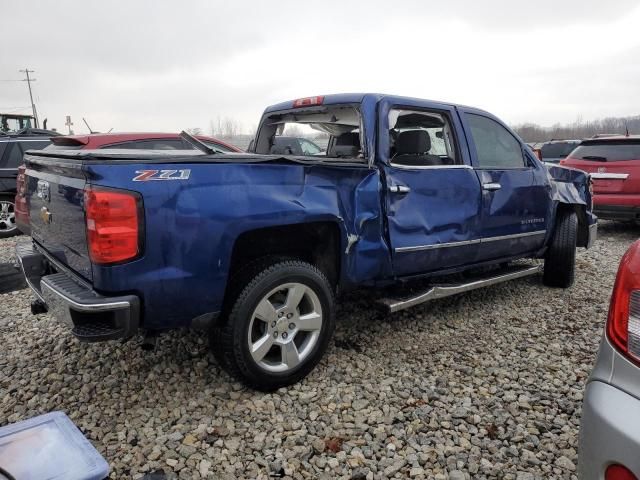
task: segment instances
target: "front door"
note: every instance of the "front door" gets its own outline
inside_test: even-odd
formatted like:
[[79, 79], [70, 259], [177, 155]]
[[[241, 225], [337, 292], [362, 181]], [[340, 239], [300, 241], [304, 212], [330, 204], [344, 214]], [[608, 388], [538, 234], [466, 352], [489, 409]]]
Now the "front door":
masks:
[[543, 247], [550, 210], [550, 186], [546, 169], [542, 163], [536, 161], [527, 152], [520, 141], [505, 127], [495, 119], [476, 112], [464, 111], [462, 115], [469, 142], [473, 164], [482, 189], [482, 214], [480, 234], [481, 238], [478, 261], [484, 261], [518, 255], [535, 251]]
[[445, 106], [423, 109], [418, 106], [399, 106], [387, 107], [383, 105], [380, 112], [379, 153], [383, 160], [386, 183], [386, 206], [388, 222], [388, 233], [392, 251], [394, 273], [398, 276], [406, 276], [454, 267], [474, 262], [479, 246], [479, 228], [481, 194], [479, 181], [469, 161], [469, 156], [463, 140], [456, 138], [460, 123], [455, 111]]

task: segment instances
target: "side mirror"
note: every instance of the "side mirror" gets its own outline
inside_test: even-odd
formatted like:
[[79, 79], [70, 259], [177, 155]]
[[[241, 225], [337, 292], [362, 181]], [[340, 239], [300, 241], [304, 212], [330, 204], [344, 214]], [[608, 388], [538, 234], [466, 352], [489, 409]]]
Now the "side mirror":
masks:
[[256, 139], [251, 139], [247, 148], [247, 152], [254, 152], [255, 140]]

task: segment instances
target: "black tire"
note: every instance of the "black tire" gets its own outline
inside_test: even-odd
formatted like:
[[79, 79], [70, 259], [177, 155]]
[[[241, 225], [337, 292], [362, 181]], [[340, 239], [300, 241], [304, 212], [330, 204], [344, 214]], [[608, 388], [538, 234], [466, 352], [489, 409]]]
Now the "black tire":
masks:
[[[0, 198], [0, 238], [8, 238], [20, 234], [20, 230], [16, 227], [15, 222], [15, 200], [13, 196], [2, 195]], [[13, 220], [11, 221], [12, 227], [7, 227], [9, 219], [2, 218], [6, 215], [11, 215]], [[3, 204], [10, 204], [10, 212], [4, 212], [3, 208], [2, 210]]]
[[575, 212], [569, 211], [559, 211], [557, 215], [555, 227], [551, 242], [545, 256], [543, 281], [545, 285], [552, 287], [563, 288], [568, 288], [574, 283], [575, 273], [575, 264], [577, 233], [578, 220]]
[[[315, 267], [303, 261], [276, 259], [272, 258], [264, 259], [247, 266], [230, 284], [229, 299], [220, 322], [211, 329], [210, 344], [214, 355], [222, 367], [231, 375], [249, 387], [263, 391], [272, 391], [296, 383], [306, 376], [317, 365], [327, 348], [335, 327], [335, 312], [333, 291], [329, 282], [323, 273]], [[308, 289], [321, 310], [321, 325], [314, 334], [293, 329], [288, 344], [294, 343], [299, 332], [303, 341], [313, 337], [303, 350], [304, 356], [296, 366], [283, 371], [272, 371], [265, 368], [275, 368], [255, 360], [250, 351], [249, 342], [254, 328], [254, 313], [259, 303], [274, 297], [268, 294], [286, 284], [298, 284]], [[278, 326], [270, 327], [269, 323], [256, 317], [262, 327], [275, 334], [286, 328], [287, 318], [277, 319]], [[283, 347], [274, 344], [265, 358], [278, 356], [278, 350], [284, 356]], [[300, 306], [292, 322], [302, 314]], [[266, 330], [258, 335], [266, 336]], [[296, 346], [296, 354], [300, 346]]]

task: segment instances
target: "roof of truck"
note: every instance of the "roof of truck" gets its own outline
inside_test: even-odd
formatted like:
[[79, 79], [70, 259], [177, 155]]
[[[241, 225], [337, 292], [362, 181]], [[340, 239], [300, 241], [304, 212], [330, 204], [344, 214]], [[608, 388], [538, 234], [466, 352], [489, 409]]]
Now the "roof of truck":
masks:
[[[356, 104], [363, 103], [367, 100], [375, 102], [385, 100], [399, 104], [405, 103], [412, 104], [418, 103], [446, 105], [452, 107], [459, 107], [483, 113], [489, 113], [477, 108], [455, 103], [412, 97], [375, 93], [340, 93], [338, 94], [323, 95], [317, 96], [322, 98], [321, 105], [346, 104]], [[265, 113], [293, 109], [295, 104], [293, 103], [300, 99], [294, 99], [269, 106], [265, 109]]]

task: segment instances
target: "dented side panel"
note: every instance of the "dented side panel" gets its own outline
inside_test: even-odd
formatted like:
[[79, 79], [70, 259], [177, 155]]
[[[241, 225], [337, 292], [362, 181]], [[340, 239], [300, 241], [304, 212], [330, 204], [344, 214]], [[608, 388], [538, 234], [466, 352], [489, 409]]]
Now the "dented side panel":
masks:
[[[191, 319], [203, 314], [220, 310], [227, 280], [234, 243], [242, 233], [261, 228], [321, 221], [335, 222], [341, 233], [341, 279], [343, 285], [366, 283], [390, 275], [389, 253], [383, 239], [379, 171], [365, 167], [334, 167], [314, 165], [258, 163], [214, 165], [184, 164], [180, 168], [192, 171], [188, 180], [164, 182], [133, 182], [141, 165], [131, 164], [94, 164], [87, 166], [89, 181], [108, 187], [126, 188], [140, 192], [144, 200], [145, 226], [144, 255], [134, 262], [110, 267], [93, 266], [94, 288], [104, 292], [138, 292], [144, 300], [144, 324], [146, 328], [165, 328], [187, 325]], [[155, 170], [172, 169], [171, 165], [156, 164]]]

